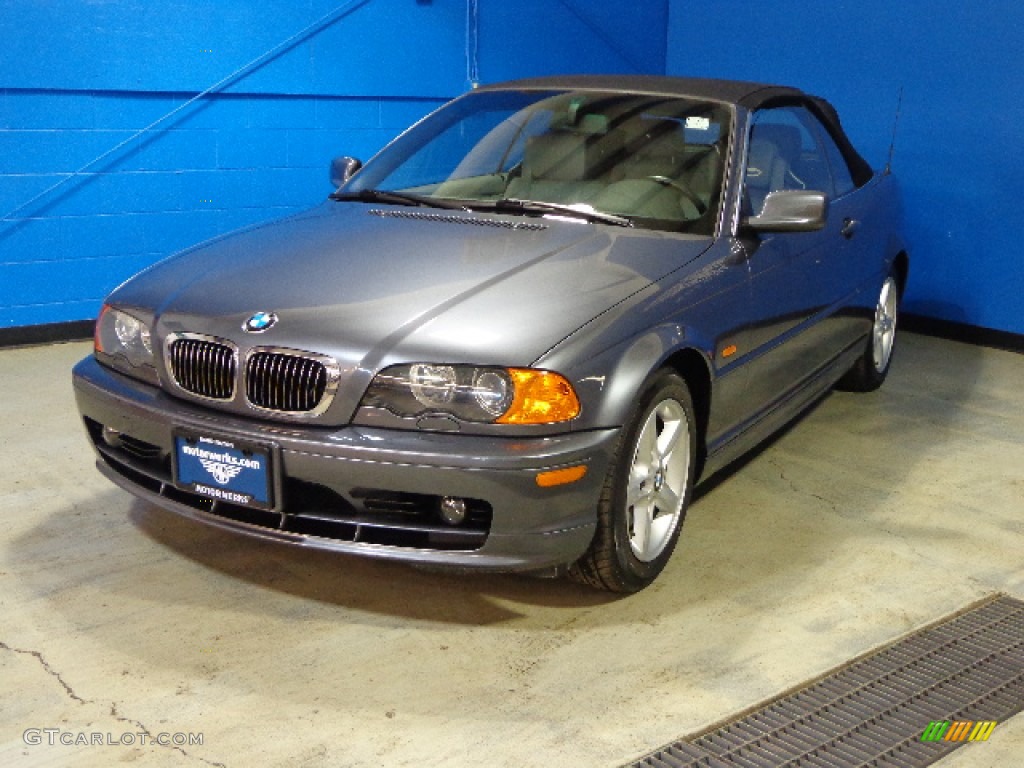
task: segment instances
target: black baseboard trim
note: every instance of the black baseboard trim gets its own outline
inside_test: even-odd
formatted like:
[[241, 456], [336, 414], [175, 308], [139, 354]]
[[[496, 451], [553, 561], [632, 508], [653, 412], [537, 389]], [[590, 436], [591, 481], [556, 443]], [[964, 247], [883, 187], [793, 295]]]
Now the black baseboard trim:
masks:
[[1020, 353], [1024, 353], [1024, 335], [929, 317], [910, 313], [902, 313], [899, 322], [902, 330], [980, 346], [991, 347]]
[[27, 346], [92, 339], [95, 320], [84, 320], [67, 322], [25, 326], [9, 328], [0, 328], [0, 348], [6, 347]]

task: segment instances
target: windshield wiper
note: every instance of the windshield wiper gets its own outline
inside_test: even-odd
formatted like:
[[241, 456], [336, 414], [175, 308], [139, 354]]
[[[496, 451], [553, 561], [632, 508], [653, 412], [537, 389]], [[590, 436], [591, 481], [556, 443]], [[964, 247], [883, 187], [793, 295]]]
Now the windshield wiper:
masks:
[[553, 214], [619, 226], [628, 227], [634, 226], [630, 218], [598, 211], [585, 204], [570, 205], [513, 198], [503, 198], [498, 200], [485, 202], [475, 201], [468, 202], [468, 206], [472, 209], [482, 209], [491, 210], [498, 213], [505, 213], [525, 215], [536, 215]]
[[353, 201], [430, 207], [435, 208], [457, 210], [467, 210], [465, 205], [449, 200], [403, 192], [373, 189], [363, 189], [356, 192], [337, 192], [330, 195], [330, 199], [338, 201]]
[[493, 201], [458, 201], [442, 198], [437, 198], [405, 192], [374, 189], [364, 189], [356, 192], [337, 192], [330, 195], [330, 199], [338, 201], [351, 201], [420, 206], [452, 210], [485, 210], [501, 213], [525, 215], [536, 215], [553, 214], [619, 226], [632, 227], [632, 221], [626, 217], [597, 211], [585, 204], [570, 205], [513, 198], [504, 198]]

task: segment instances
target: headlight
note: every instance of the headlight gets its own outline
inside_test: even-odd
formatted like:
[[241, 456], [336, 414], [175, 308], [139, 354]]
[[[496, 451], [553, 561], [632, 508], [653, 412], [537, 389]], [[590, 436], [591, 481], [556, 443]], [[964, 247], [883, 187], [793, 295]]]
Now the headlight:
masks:
[[98, 358], [121, 371], [153, 383], [157, 382], [152, 345], [152, 336], [150, 328], [143, 322], [128, 313], [104, 305], [96, 324], [94, 346]]
[[562, 376], [556, 373], [531, 369], [487, 367], [425, 363], [392, 366], [376, 376], [363, 399], [362, 405], [387, 409], [401, 416], [416, 416], [429, 413], [445, 413], [466, 421], [515, 424], [538, 424], [568, 421], [580, 414], [580, 405], [571, 384]]

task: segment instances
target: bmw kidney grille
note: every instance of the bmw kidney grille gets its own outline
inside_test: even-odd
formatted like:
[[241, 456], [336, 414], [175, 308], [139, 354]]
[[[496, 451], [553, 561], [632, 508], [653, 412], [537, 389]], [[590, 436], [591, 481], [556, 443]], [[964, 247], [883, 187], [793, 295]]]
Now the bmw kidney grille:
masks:
[[170, 373], [179, 387], [202, 398], [223, 401], [231, 400], [234, 395], [237, 365], [237, 350], [232, 346], [208, 338], [189, 335], [174, 339], [168, 346], [168, 360]]
[[329, 377], [324, 362], [308, 357], [278, 352], [260, 351], [250, 355], [246, 368], [246, 394], [250, 403], [260, 408], [294, 413], [314, 411], [321, 402], [326, 391]]
[[[244, 390], [248, 404], [262, 410], [302, 416], [315, 416], [325, 411], [333, 397], [338, 378], [338, 366], [331, 358], [304, 352], [271, 348], [263, 348], [250, 351], [244, 367]], [[168, 369], [175, 383], [183, 390], [200, 398], [225, 402], [234, 399], [239, 363], [238, 348], [225, 340], [193, 334], [177, 334], [168, 339], [167, 351]]]

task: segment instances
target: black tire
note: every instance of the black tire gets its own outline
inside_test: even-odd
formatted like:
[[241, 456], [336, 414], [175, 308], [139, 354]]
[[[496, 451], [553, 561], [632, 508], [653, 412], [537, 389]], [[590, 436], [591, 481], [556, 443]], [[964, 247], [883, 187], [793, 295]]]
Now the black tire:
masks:
[[895, 350], [901, 290], [899, 279], [893, 274], [889, 274], [883, 282], [879, 292], [873, 324], [862, 355], [837, 384], [838, 389], [859, 392], [869, 392], [877, 390], [884, 382], [888, 374]]
[[[691, 396], [685, 381], [674, 373], [664, 370], [653, 375], [641, 390], [637, 406], [621, 433], [606, 478], [598, 506], [598, 525], [590, 548], [569, 570], [570, 578], [596, 588], [621, 593], [634, 593], [650, 585], [665, 567], [676, 545], [692, 492], [697, 440], [695, 415]], [[662, 457], [659, 452], [658, 437], [668, 449]], [[685, 445], [685, 455], [677, 453]]]

